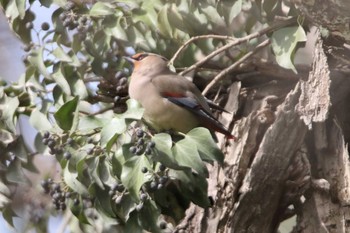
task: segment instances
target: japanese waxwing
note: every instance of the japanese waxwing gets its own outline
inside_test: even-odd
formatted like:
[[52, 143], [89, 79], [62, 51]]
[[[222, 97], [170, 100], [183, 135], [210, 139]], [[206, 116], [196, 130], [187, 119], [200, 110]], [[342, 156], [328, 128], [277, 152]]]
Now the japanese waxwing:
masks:
[[184, 77], [173, 72], [167, 67], [168, 60], [160, 55], [149, 53], [139, 53], [126, 60], [132, 62], [134, 67], [129, 85], [129, 93], [130, 97], [138, 101], [144, 109], [144, 119], [149, 124], [157, 131], [168, 130], [173, 130], [185, 133], [196, 127], [202, 126], [207, 128], [212, 131], [216, 131], [225, 135], [229, 138], [234, 139], [234, 136], [212, 115], [211, 110], [205, 98], [193, 83], [188, 80]]

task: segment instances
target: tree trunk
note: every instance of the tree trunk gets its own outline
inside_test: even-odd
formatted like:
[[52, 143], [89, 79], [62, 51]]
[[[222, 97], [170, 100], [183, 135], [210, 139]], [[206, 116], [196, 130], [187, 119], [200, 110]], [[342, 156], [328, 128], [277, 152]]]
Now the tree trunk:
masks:
[[[344, 15], [344, 7], [331, 7], [332, 1], [308, 1], [296, 3], [302, 13], [317, 25], [327, 25], [331, 35], [326, 39], [322, 38], [320, 30], [317, 30], [317, 38], [314, 51], [312, 66], [309, 73], [302, 72], [297, 75], [298, 79], [275, 79], [269, 83], [242, 88], [240, 81], [232, 84], [226, 108], [235, 114], [234, 133], [239, 139], [234, 142], [227, 142], [221, 137], [219, 141], [226, 152], [224, 167], [214, 166], [210, 167], [209, 194], [215, 202], [211, 209], [204, 210], [193, 205], [187, 210], [186, 217], [175, 230], [179, 232], [240, 232], [264, 233], [277, 232], [280, 222], [295, 215], [295, 225], [292, 233], [350, 232], [350, 170], [349, 153], [347, 145], [350, 139], [350, 84], [349, 73], [350, 47], [343, 43], [349, 41], [349, 15]], [[331, 20], [333, 16], [347, 18], [347, 29]], [[233, 121], [232, 116], [224, 113], [221, 119], [229, 126]], [[323, 9], [333, 9], [323, 15], [318, 12]]]

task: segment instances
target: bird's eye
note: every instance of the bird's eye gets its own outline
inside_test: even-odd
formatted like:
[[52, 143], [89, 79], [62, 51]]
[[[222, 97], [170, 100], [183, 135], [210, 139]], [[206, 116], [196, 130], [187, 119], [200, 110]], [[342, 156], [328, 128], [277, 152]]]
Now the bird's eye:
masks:
[[141, 54], [137, 54], [131, 57], [135, 60], [140, 61], [144, 59], [144, 58], [148, 56], [148, 54], [147, 53], [143, 53]]

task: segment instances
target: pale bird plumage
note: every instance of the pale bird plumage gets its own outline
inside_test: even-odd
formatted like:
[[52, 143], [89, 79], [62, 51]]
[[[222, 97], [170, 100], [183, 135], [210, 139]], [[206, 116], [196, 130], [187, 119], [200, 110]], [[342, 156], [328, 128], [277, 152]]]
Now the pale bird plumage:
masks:
[[230, 138], [234, 138], [229, 131], [226, 130], [222, 124], [215, 119], [205, 98], [194, 84], [183, 77], [173, 72], [168, 68], [166, 59], [160, 55], [148, 53], [139, 53], [127, 59], [133, 63], [134, 68], [129, 85], [129, 93], [130, 97], [138, 101], [142, 105], [145, 110], [144, 114], [144, 118], [156, 131], [169, 130], [173, 130], [185, 133], [196, 127], [203, 126], [211, 130], [221, 132]]

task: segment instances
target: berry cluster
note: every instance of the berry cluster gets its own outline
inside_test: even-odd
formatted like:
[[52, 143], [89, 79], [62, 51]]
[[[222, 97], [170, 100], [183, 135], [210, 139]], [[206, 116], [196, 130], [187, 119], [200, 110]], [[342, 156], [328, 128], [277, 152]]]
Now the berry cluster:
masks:
[[160, 165], [157, 172], [154, 174], [153, 179], [149, 184], [149, 191], [153, 191], [162, 189], [167, 183], [169, 179], [166, 168], [163, 164], [160, 164]]
[[71, 152], [67, 150], [67, 146], [73, 146], [75, 143], [74, 139], [69, 137], [70, 138], [67, 138], [65, 143], [62, 143], [62, 138], [56, 135], [52, 134], [52, 136], [49, 132], [45, 132], [43, 135], [42, 143], [48, 146], [50, 150], [49, 153], [53, 155], [63, 155], [63, 157], [67, 160], [69, 160], [72, 156]]
[[125, 191], [125, 188], [123, 184], [116, 182], [117, 183], [113, 184], [109, 192], [109, 194], [115, 202], [118, 205], [122, 203], [123, 195]]
[[67, 9], [59, 15], [59, 19], [61, 20], [63, 26], [67, 28], [68, 30], [72, 30], [77, 29], [81, 38], [85, 37], [87, 32], [92, 29], [92, 25], [90, 20], [86, 15], [82, 15], [76, 14], [73, 10], [75, 6], [71, 9]]
[[[145, 132], [140, 128], [137, 128], [136, 131], [136, 137], [137, 139], [134, 145], [129, 148], [130, 152], [133, 154], [137, 155], [141, 155], [143, 154], [148, 155], [152, 154], [152, 150], [155, 146], [155, 142], [154, 141], [150, 141], [146, 136]], [[147, 143], [147, 139], [148, 141]]]
[[41, 185], [44, 190], [44, 192], [49, 194], [51, 196], [53, 205], [54, 205], [56, 210], [61, 210], [63, 211], [67, 208], [66, 203], [67, 199], [72, 198], [73, 202], [73, 205], [77, 206], [80, 204], [79, 197], [75, 194], [71, 192], [68, 192], [62, 191], [60, 184], [56, 183], [50, 178], [49, 179], [43, 180], [41, 181]]
[[119, 113], [125, 112], [127, 108], [126, 103], [127, 98], [128, 100], [128, 81], [126, 77], [126, 74], [120, 71], [119, 71], [115, 73], [114, 72], [111, 67], [109, 73], [102, 79], [101, 79], [99, 84], [98, 85], [99, 90], [98, 90], [97, 94], [97, 98], [102, 102], [109, 102], [114, 104], [114, 112]]

